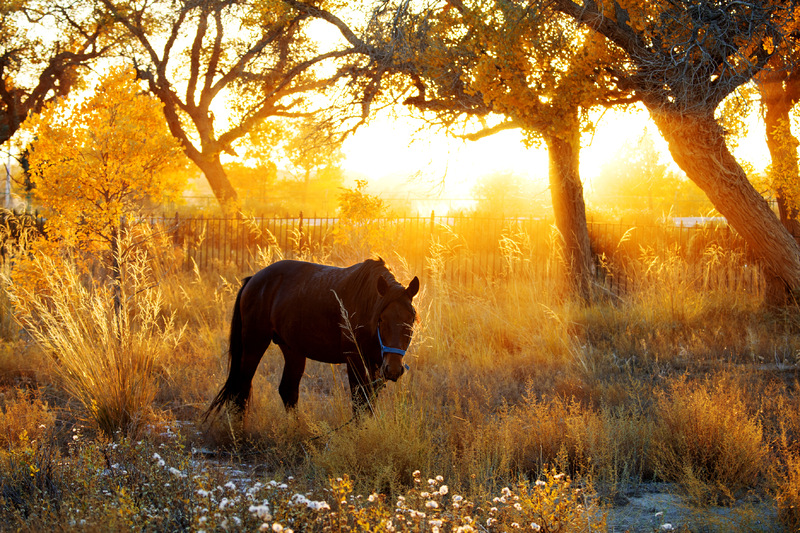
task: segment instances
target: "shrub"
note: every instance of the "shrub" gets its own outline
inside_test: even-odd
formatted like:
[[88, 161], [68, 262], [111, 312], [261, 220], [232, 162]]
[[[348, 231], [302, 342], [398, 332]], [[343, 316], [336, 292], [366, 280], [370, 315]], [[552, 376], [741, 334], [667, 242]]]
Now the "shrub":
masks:
[[720, 382], [713, 386], [690, 383], [683, 379], [675, 384], [670, 391], [661, 391], [656, 394], [655, 427], [652, 446], [652, 458], [656, 474], [667, 480], [680, 483], [693, 501], [704, 504], [733, 503], [740, 492], [755, 486], [763, 470], [767, 449], [762, 437], [762, 427], [755, 418], [748, 415], [739, 390]]
[[30, 272], [37, 277], [39, 290], [28, 289], [23, 285], [7, 283], [7, 288], [15, 304], [17, 319], [54, 362], [65, 388], [83, 407], [86, 413], [106, 435], [113, 436], [119, 429], [127, 434], [135, 434], [149, 413], [157, 390], [157, 362], [175, 347], [181, 334], [175, 327], [171, 316], [162, 316], [162, 294], [149, 277], [147, 258], [142, 254], [134, 254], [133, 258], [124, 264], [118, 289], [98, 284], [84, 285], [75, 265], [66, 260], [39, 255], [32, 260]]
[[793, 455], [787, 458], [785, 472], [779, 481], [777, 497], [778, 513], [781, 523], [790, 531], [800, 531], [800, 457]]

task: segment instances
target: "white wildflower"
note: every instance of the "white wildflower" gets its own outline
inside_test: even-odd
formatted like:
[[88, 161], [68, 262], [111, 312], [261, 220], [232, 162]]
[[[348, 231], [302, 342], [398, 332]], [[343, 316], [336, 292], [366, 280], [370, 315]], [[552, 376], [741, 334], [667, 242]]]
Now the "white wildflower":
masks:
[[440, 483], [444, 481], [444, 480], [443, 476], [439, 475], [435, 477], [436, 481]]
[[324, 501], [309, 501], [307, 505], [310, 509], [317, 511], [330, 510], [330, 507], [328, 503]]
[[437, 502], [433, 500], [430, 500], [425, 503], [426, 508], [433, 509], [435, 509], [439, 507], [439, 506]]
[[448, 493], [449, 489], [447, 485], [442, 485], [438, 491], [440, 495], [445, 495]]
[[546, 485], [546, 482], [542, 480], [537, 480], [535, 484], [538, 487], [542, 487]]
[[309, 501], [305, 496], [305, 495], [299, 493], [295, 493], [297, 494], [294, 494], [290, 502], [292, 505], [296, 505], [303, 504], [307, 505]]
[[535, 531], [539, 531], [541, 530], [541, 526], [538, 524], [534, 522], [532, 522], [530, 526], [531, 526], [531, 529]]
[[249, 513], [256, 515], [260, 519], [264, 521], [270, 521], [272, 518], [269, 507], [266, 503], [261, 505], [251, 505], [248, 509]]
[[518, 503], [514, 503], [513, 507], [518, 511], [522, 511], [522, 507], [520, 503], [516, 502]]
[[660, 526], [660, 531], [672, 531], [674, 530], [674, 526], [671, 524], [669, 523], [665, 523]]
[[277, 533], [281, 533], [283, 530], [284, 529], [282, 525], [276, 522], [277, 523], [273, 523], [272, 528], [273, 532]]
[[463, 501], [463, 496], [459, 495], [454, 495], [452, 499], [453, 499], [454, 502], [459, 502]]
[[226, 488], [233, 491], [236, 490], [237, 487], [236, 486], [232, 481], [228, 481], [224, 486]]

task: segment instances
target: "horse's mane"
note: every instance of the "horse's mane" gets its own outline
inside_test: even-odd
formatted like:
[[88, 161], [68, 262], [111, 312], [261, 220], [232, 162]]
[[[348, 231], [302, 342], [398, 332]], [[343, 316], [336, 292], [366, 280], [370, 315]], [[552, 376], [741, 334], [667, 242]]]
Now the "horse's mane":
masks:
[[352, 274], [348, 276], [343, 285], [344, 300], [348, 305], [348, 311], [356, 317], [356, 322], [368, 324], [375, 322], [382, 309], [375, 306], [379, 299], [377, 288], [377, 277], [382, 277], [386, 280], [389, 287], [388, 297], [384, 299], [384, 304], [392, 301], [404, 291], [403, 285], [398, 282], [391, 271], [386, 265], [383, 259], [379, 257], [378, 259], [367, 259], [356, 268]]

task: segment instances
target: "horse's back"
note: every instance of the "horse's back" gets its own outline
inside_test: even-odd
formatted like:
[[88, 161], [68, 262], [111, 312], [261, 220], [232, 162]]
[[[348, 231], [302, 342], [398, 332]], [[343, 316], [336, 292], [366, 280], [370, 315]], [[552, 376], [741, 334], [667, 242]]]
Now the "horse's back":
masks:
[[242, 301], [242, 314], [246, 317], [245, 328], [259, 335], [268, 335], [282, 346], [301, 353], [307, 357], [330, 362], [341, 362], [341, 330], [339, 326], [341, 312], [334, 294], [347, 276], [347, 269], [294, 260], [284, 260], [272, 264], [255, 274], [243, 288]]

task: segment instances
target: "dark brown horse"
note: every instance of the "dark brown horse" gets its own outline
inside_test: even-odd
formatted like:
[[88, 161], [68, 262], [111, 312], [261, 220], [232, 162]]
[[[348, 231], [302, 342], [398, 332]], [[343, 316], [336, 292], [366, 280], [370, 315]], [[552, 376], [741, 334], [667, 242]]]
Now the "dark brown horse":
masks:
[[307, 358], [326, 363], [346, 363], [351, 394], [356, 411], [370, 402], [383, 380], [395, 381], [405, 372], [402, 358], [410, 343], [416, 315], [412, 300], [419, 290], [419, 281], [416, 277], [404, 288], [380, 259], [366, 261], [347, 268], [341, 268], [291, 260], [278, 261], [244, 280], [235, 302], [230, 335], [230, 366], [227, 380], [207, 411], [207, 416], [230, 402], [243, 413], [250, 394], [252, 381], [258, 365], [270, 342], [276, 343], [283, 353], [285, 362], [279, 392], [286, 409], [294, 407], [298, 400], [299, 384], [304, 371]]

